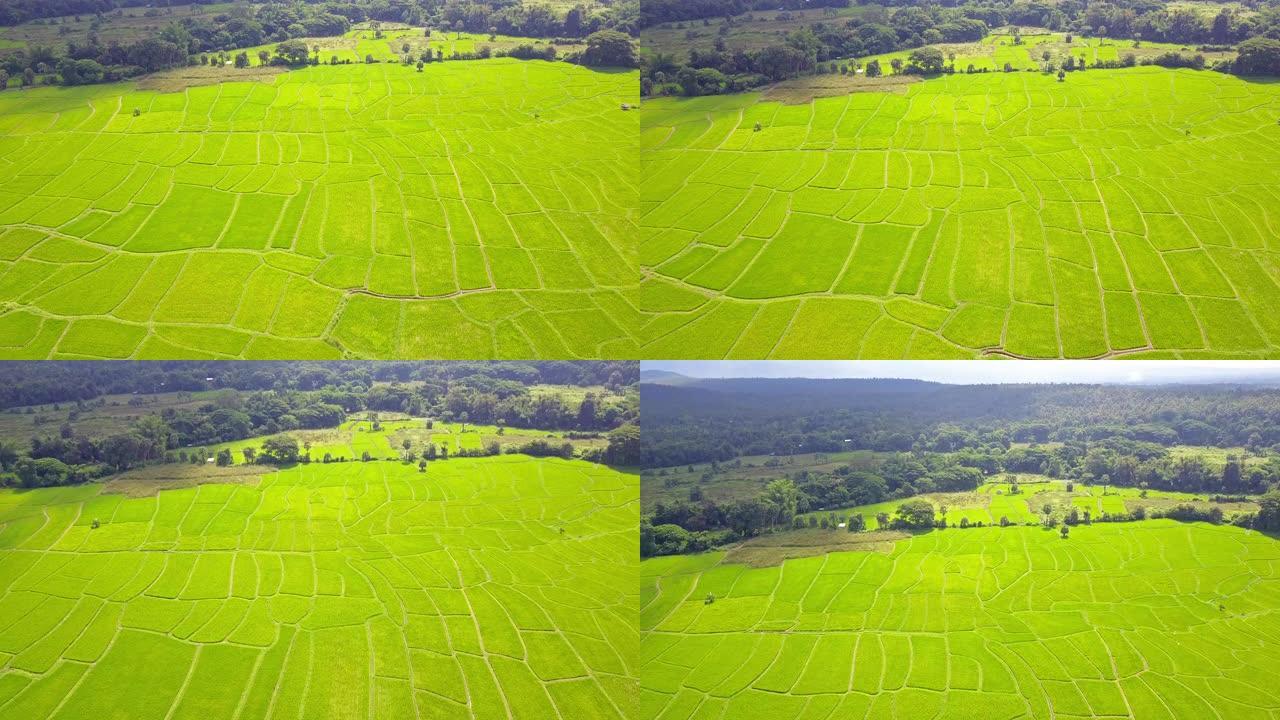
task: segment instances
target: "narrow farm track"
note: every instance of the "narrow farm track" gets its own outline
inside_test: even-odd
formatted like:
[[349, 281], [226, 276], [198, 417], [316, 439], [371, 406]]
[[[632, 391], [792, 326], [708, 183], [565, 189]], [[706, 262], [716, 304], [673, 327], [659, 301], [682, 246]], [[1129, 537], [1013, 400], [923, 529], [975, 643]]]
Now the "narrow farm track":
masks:
[[181, 718], [632, 718], [638, 681], [634, 541], [638, 512], [638, 478], [586, 462], [508, 457], [436, 461], [425, 474], [397, 462], [316, 464], [265, 475], [258, 485], [210, 484], [137, 498], [102, 493], [98, 484], [0, 495], [0, 718], [148, 717]]
[[1000, 718], [1122, 717], [1139, 719], [1280, 717], [1280, 676], [1272, 660], [1280, 646], [1280, 541], [1234, 527], [1161, 521], [1076, 526], [1067, 540], [1048, 529], [1021, 527], [936, 531], [899, 542], [891, 553], [845, 552], [788, 560], [780, 566], [757, 568], [721, 563], [723, 553], [653, 559], [642, 562], [642, 717], [667, 719], [760, 717], [813, 718]]
[[0, 94], [0, 358], [342, 357], [380, 358], [634, 357], [639, 342], [635, 224], [636, 114], [621, 111], [620, 103], [634, 101], [634, 73], [595, 72], [571, 64], [498, 60], [433, 64], [423, 71], [391, 64], [318, 67], [281, 74], [265, 82], [228, 82], [169, 93], [142, 91], [123, 84]]
[[903, 93], [858, 93], [789, 106], [750, 95], [648, 100], [642, 111], [641, 261], [649, 323], [643, 351], [650, 357], [775, 358], [931, 358], [1280, 357], [1280, 86], [1208, 72], [1141, 68], [1074, 72], [1063, 82], [1039, 73], [956, 75], [913, 84]]

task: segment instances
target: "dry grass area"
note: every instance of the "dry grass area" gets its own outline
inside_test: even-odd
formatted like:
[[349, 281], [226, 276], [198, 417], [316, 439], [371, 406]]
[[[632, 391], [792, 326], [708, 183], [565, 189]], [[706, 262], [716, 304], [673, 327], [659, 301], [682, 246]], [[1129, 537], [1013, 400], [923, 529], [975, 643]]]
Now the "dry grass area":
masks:
[[192, 66], [173, 69], [150, 74], [139, 79], [137, 84], [139, 89], [161, 92], [178, 92], [190, 87], [213, 85], [223, 82], [236, 82], [271, 81], [275, 76], [288, 71], [287, 67], [277, 66], [259, 66], [247, 68], [231, 68], [216, 66]]
[[756, 567], [765, 567], [777, 565], [788, 559], [821, 555], [833, 552], [850, 551], [875, 551], [885, 553], [891, 552], [895, 541], [909, 537], [908, 533], [897, 531], [883, 531], [850, 533], [843, 529], [825, 529], [815, 528], [776, 533], [755, 538], [731, 547], [726, 553], [723, 563], [742, 563]]
[[261, 466], [239, 465], [220, 467], [207, 464], [200, 465], [188, 464], [163, 464], [134, 469], [112, 477], [104, 483], [103, 493], [121, 494], [134, 498], [152, 496], [163, 490], [184, 488], [209, 483], [231, 483], [256, 485], [264, 471]]
[[920, 76], [910, 75], [897, 75], [868, 78], [863, 75], [823, 75], [803, 76], [766, 86], [762, 92], [762, 100], [775, 101], [787, 104], [802, 104], [810, 102], [816, 98], [839, 96], [857, 92], [905, 92], [910, 85], [921, 80]]

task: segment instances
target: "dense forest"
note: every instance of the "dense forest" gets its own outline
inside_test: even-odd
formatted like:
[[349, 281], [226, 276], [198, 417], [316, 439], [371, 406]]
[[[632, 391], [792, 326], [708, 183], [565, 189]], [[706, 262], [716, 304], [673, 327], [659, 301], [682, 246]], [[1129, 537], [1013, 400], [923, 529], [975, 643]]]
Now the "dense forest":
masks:
[[[644, 24], [674, 23], [681, 28], [685, 22], [724, 17], [713, 50], [690, 50], [685, 58], [659, 52], [648, 57], [642, 71], [643, 93], [697, 95], [737, 92], [805, 74], [849, 71], [837, 61], [944, 43], [979, 41], [995, 28], [1010, 26], [1039, 27], [1086, 36], [1176, 43], [1192, 47], [1222, 47], [1239, 44], [1239, 59], [1218, 64], [1213, 69], [1247, 75], [1280, 73], [1280, 2], [1246, 2], [1258, 13], [1243, 14], [1226, 5], [1213, 16], [1151, 0], [1119, 0], [1103, 3], [1064, 2], [1054, 3], [995, 0], [961, 0], [953, 4], [907, 2], [863, 5], [854, 17], [827, 17], [788, 33], [778, 43], [761, 48], [744, 49], [733, 46], [733, 28], [769, 18], [789, 20], [787, 4], [717, 0], [697, 2], [667, 1], [644, 4]], [[911, 74], [929, 74], [952, 71], [939, 54], [924, 52], [914, 54], [898, 71]], [[1142, 61], [1174, 67], [1205, 67], [1204, 60], [1174, 52]], [[849, 2], [801, 3], [806, 7], [847, 7]], [[1099, 61], [1096, 67], [1125, 67], [1133, 61]], [[865, 69], [868, 77], [888, 72], [875, 62]], [[1066, 71], [1085, 69], [1072, 62]]]
[[[269, 18], [291, 15], [296, 18], [322, 13], [341, 17], [352, 23], [374, 20], [487, 33], [492, 26], [503, 34], [542, 37], [583, 37], [599, 29], [614, 29], [629, 33], [639, 24], [640, 8], [638, 0], [575, 4], [559, 12], [549, 3], [525, 3], [508, 0], [305, 0], [298, 2], [277, 1], [258, 2], [246, 24], [251, 29], [258, 24], [265, 40], [284, 40], [279, 27], [271, 28]], [[224, 5], [226, 0], [0, 0], [0, 25], [13, 25], [40, 19], [82, 15], [101, 16], [132, 11], [162, 18], [165, 8], [184, 5]]]
[[957, 452], [1009, 447], [1011, 443], [1122, 440], [1166, 446], [1179, 444], [1280, 450], [1280, 390], [1268, 387], [1170, 386], [1008, 385], [979, 386], [946, 385], [910, 380], [713, 380], [680, 387], [642, 383], [641, 396], [647, 424], [641, 456], [645, 468], [728, 460], [739, 456], [856, 450]]
[[[717, 503], [694, 484], [687, 499], [659, 501], [644, 515], [655, 553], [694, 551], [750, 537], [776, 527], [790, 527], [797, 514], [898, 500], [934, 492], [968, 492], [1001, 475], [1029, 474], [1095, 485], [1198, 493], [1223, 499], [1262, 494], [1280, 485], [1280, 390], [1272, 387], [1203, 385], [1157, 386], [1023, 385], [958, 386], [910, 380], [859, 380], [750, 379], [693, 381], [678, 385], [642, 383], [641, 396], [645, 425], [640, 452], [647, 482], [675, 483], [673, 467], [710, 462], [711, 471], [739, 469], [743, 456], [768, 456], [860, 450], [888, 453], [875, 467], [841, 466], [830, 472], [787, 471], [777, 462], [778, 478], [756, 495]], [[1266, 460], [1247, 462], [1242, 452], [1230, 452], [1221, 463], [1191, 452], [1171, 453], [1174, 446], [1239, 447]], [[1262, 529], [1280, 529], [1266, 512], [1245, 520]], [[1201, 520], [1197, 510], [1181, 508], [1172, 517]]]
[[224, 388], [246, 391], [263, 390], [317, 390], [322, 388], [349, 387], [363, 393], [379, 382], [426, 383], [434, 394], [450, 384], [480, 389], [505, 388], [512, 391], [521, 386], [541, 383], [554, 385], [603, 386], [618, 389], [638, 383], [638, 370], [633, 362], [581, 362], [559, 361], [533, 362], [319, 362], [127, 361], [108, 363], [89, 361], [53, 362], [9, 362], [0, 367], [0, 409], [91, 399], [102, 395], [206, 390]]
[[[225, 362], [37, 362], [0, 365], [3, 405], [11, 413], [62, 418], [46, 432], [31, 437], [25, 450], [15, 438], [0, 438], [0, 478], [25, 487], [78, 483], [153, 462], [186, 462], [196, 457], [183, 449], [297, 430], [337, 427], [356, 411], [386, 411], [449, 421], [609, 435], [611, 445], [601, 459], [616, 465], [635, 464], [639, 445], [638, 410], [634, 394], [624, 392], [636, 382], [636, 364], [619, 362], [444, 363], [288, 362], [239, 363]], [[184, 404], [141, 415], [126, 426], [96, 433], [77, 432], [78, 416], [120, 401], [107, 395], [128, 395], [127, 405], [146, 411], [149, 394], [172, 393]], [[580, 399], [566, 397], [564, 386], [603, 386], [611, 395], [587, 391]], [[563, 447], [544, 444], [523, 449], [531, 454], [563, 454]], [[535, 394], [529, 388], [538, 384], [557, 386]], [[279, 456], [264, 452], [257, 461], [271, 462]], [[192, 393], [211, 390], [200, 399]]]
[[[39, 84], [79, 85], [115, 81], [182, 65], [209, 64], [212, 54], [278, 42], [278, 47], [266, 60], [279, 65], [316, 64], [320, 58], [311, 55], [304, 43], [288, 44], [300, 38], [343, 36], [355, 23], [377, 21], [448, 30], [572, 40], [591, 37], [589, 51], [569, 59], [588, 65], [634, 65], [630, 43], [620, 41], [633, 31], [638, 15], [638, 0], [598, 5], [576, 5], [557, 13], [549, 5], [483, 0], [436, 2], [429, 0], [364, 0], [245, 4], [168, 21], [157, 34], [124, 44], [102, 41], [97, 32], [114, 17], [135, 14], [165, 22], [169, 3], [136, 3], [129, 0], [0, 0], [0, 26], [27, 21], [57, 23], [59, 18], [92, 17], [88, 38], [58, 47], [44, 45], [9, 51], [0, 56], [0, 91], [12, 76], [24, 87]], [[625, 46], [625, 57], [618, 58], [618, 48]]]

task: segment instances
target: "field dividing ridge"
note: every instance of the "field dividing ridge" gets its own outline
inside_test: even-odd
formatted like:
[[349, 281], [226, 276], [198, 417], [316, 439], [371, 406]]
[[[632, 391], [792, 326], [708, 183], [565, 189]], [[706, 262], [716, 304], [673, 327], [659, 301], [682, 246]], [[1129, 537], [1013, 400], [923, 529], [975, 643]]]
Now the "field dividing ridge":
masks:
[[[258, 484], [208, 484], [133, 498], [104, 494], [102, 484], [0, 493], [0, 605], [6, 618], [0, 642], [0, 718], [51, 717], [388, 718], [633, 717], [638, 683], [634, 539], [639, 506], [637, 477], [587, 462], [508, 456], [432, 463], [427, 470], [392, 462], [301, 465], [264, 475]], [[112, 514], [89, 515], [109, 506]]]
[[1275, 600], [1280, 592], [1280, 546], [1269, 536], [1232, 527], [1158, 520], [1138, 524], [1077, 526], [1067, 539], [1052, 529], [1025, 527], [935, 531], [897, 542], [891, 552], [842, 552], [787, 560], [780, 566], [752, 568], [723, 562], [723, 553], [657, 558], [642, 562], [642, 716], [648, 718], [765, 717], [809, 718], [938, 717], [1035, 718], [1066, 717], [1198, 718], [1274, 717], [1280, 709], [1272, 657], [1280, 630]]
[[1280, 195], [1280, 92], [1275, 84], [1194, 70], [1141, 69], [1074, 72], [1062, 83], [1049, 75], [1023, 72], [946, 76], [912, 84], [901, 93], [863, 92], [787, 105], [754, 94], [647, 100], [642, 111], [641, 261], [644, 308], [656, 315], [643, 346], [651, 357], [776, 358], [958, 358], [994, 355], [1025, 358], [1198, 357], [1274, 358], [1280, 351], [1280, 273], [1277, 269]]
[[637, 354], [638, 271], [634, 249], [636, 116], [620, 107], [635, 101], [634, 73], [595, 71], [567, 63], [497, 59], [433, 64], [423, 70], [388, 64], [311, 67], [255, 82], [226, 82], [159, 93], [118, 84], [4, 93], [0, 107], [0, 358], [366, 358], [625, 357]]

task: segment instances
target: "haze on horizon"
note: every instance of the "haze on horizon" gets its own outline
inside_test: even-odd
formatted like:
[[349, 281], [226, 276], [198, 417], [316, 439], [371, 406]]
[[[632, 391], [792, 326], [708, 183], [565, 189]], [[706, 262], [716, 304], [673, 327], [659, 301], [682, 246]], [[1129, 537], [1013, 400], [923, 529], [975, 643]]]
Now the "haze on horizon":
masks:
[[811, 378], [815, 379], [872, 378], [914, 379], [951, 384], [1085, 383], [1090, 384], [1214, 384], [1221, 383], [1280, 384], [1280, 361], [1221, 360], [1217, 361], [1051, 361], [1027, 361], [947, 360], [943, 361], [641, 361], [641, 371], [666, 371], [701, 379], [732, 378]]

